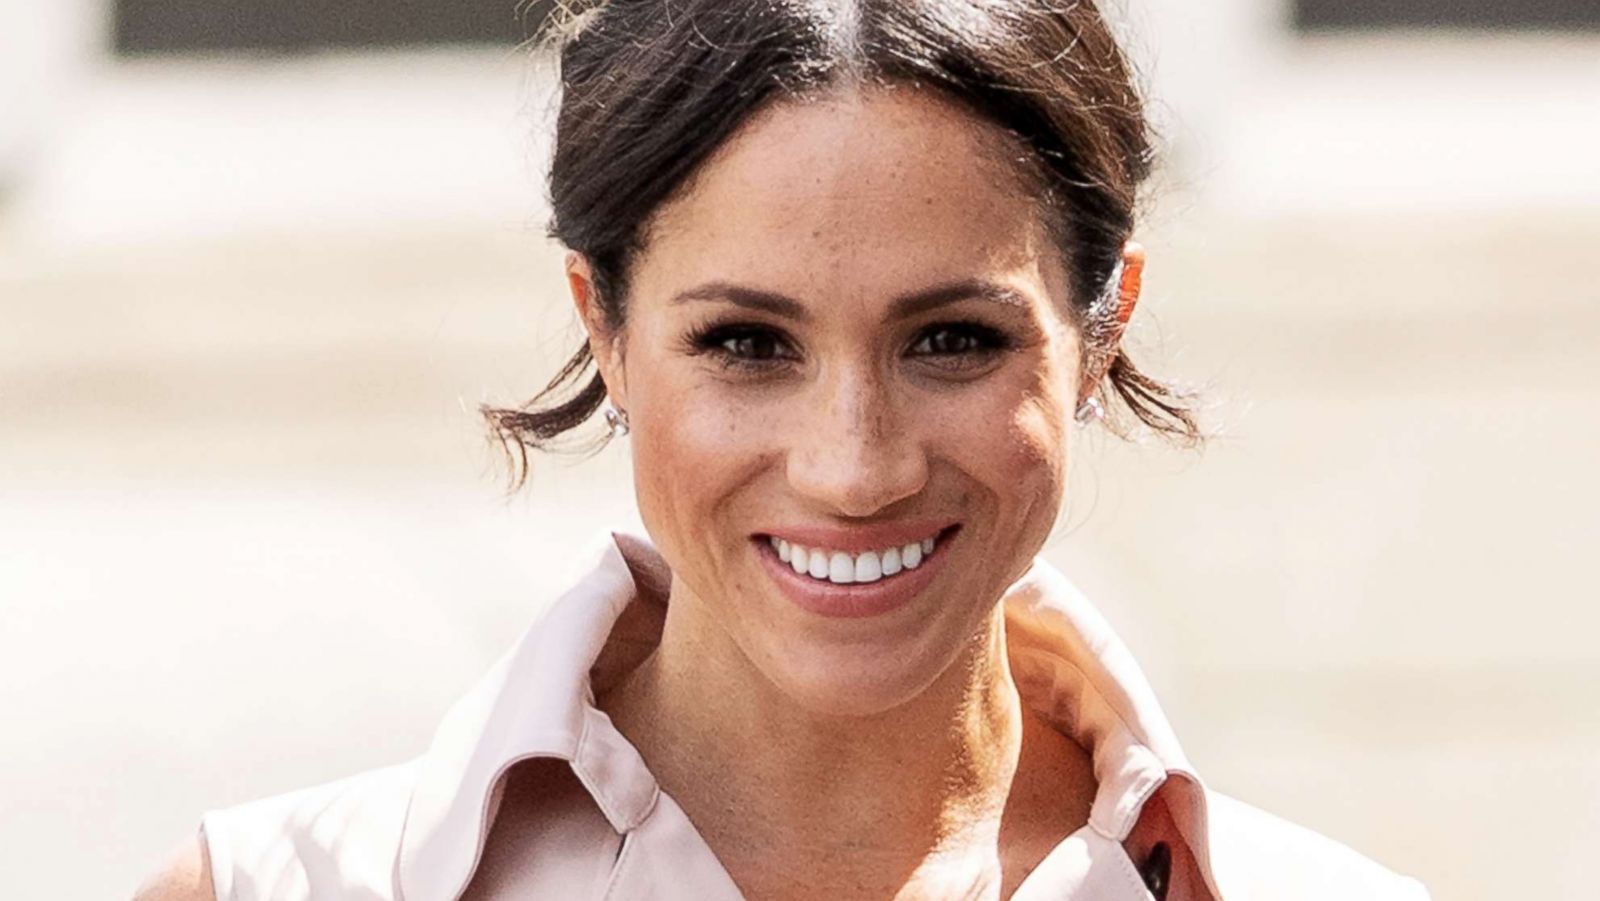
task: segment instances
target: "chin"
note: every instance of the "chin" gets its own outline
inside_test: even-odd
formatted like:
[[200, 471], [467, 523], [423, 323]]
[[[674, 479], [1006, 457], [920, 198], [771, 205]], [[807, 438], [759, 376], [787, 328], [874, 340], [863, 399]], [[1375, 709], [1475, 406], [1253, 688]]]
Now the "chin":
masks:
[[[889, 712], [914, 700], [939, 678], [956, 656], [958, 648], [951, 648], [948, 654], [930, 654], [928, 647], [901, 647], [872, 643], [844, 645], [833, 643], [822, 644], [797, 640], [777, 649], [766, 670], [767, 678], [796, 706], [818, 716], [869, 717]], [[809, 648], [802, 656], [795, 652], [799, 648]]]

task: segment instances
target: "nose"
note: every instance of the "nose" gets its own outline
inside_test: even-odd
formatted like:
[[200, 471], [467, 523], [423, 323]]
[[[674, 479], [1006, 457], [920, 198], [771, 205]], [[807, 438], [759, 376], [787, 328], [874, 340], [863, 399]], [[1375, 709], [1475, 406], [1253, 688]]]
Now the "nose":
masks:
[[830, 382], [821, 379], [797, 412], [796, 425], [786, 459], [786, 474], [791, 487], [799, 494], [839, 516], [867, 517], [921, 491], [928, 480], [928, 462], [917, 431], [908, 419], [904, 400], [898, 402], [881, 380], [866, 376], [845, 375]]

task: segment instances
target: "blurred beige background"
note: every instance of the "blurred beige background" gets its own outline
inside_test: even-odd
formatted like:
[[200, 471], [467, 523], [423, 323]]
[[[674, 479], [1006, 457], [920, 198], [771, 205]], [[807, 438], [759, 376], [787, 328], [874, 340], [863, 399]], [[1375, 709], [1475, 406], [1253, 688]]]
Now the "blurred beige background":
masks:
[[[0, 897], [122, 898], [208, 810], [416, 755], [442, 711], [531, 621], [535, 588], [606, 524], [633, 519], [624, 447], [587, 461], [539, 459], [530, 489], [510, 500], [473, 410], [481, 400], [516, 401], [538, 388], [577, 338], [539, 206], [549, 73], [510, 48], [453, 46], [376, 52], [113, 57], [102, 3], [0, 4], [0, 22], [31, 48], [0, 63], [0, 392], [0, 847]], [[1387, 31], [1299, 34], [1274, 0], [1160, 1], [1123, 13], [1171, 147], [1144, 234], [1153, 261], [1137, 344], [1147, 368], [1203, 384], [1221, 437], [1202, 455], [1095, 438], [1074, 463], [1074, 495], [1049, 554], [1094, 597], [1143, 661], [1200, 770], [1216, 787], [1324, 832], [1427, 882], [1438, 899], [1593, 898], [1591, 859], [1600, 837], [1600, 616], [1592, 556], [1600, 537], [1600, 288], [1592, 271], [1600, 230], [1600, 36], [1581, 32]]]

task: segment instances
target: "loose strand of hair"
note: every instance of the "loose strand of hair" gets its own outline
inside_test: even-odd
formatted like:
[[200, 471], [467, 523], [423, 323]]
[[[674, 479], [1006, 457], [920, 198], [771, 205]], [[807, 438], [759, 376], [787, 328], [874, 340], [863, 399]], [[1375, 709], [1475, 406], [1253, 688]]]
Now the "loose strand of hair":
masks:
[[[554, 379], [536, 397], [517, 408], [503, 408], [485, 404], [479, 408], [489, 427], [491, 439], [500, 449], [511, 474], [511, 491], [517, 490], [525, 485], [530, 473], [529, 450], [546, 451], [554, 449], [558, 439], [587, 422], [602, 406], [607, 396], [607, 389], [598, 371], [581, 388], [564, 399], [546, 406], [546, 401], [577, 383], [593, 360], [586, 342], [566, 363]], [[584, 450], [592, 452], [605, 444], [602, 439]]]
[[[1118, 350], [1107, 373], [1107, 381], [1122, 404], [1142, 424], [1156, 433], [1168, 436], [1185, 447], [1198, 448], [1205, 444], [1206, 434], [1193, 410], [1195, 398], [1192, 394], [1146, 375], [1139, 370], [1125, 352]], [[1128, 437], [1128, 431], [1113, 423], [1110, 427], [1122, 437]]]

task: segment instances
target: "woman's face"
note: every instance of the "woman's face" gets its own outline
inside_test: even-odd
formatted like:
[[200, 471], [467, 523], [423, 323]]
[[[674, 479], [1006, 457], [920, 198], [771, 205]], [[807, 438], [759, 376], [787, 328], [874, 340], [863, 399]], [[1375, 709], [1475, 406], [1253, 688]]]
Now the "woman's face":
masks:
[[934, 682], [984, 633], [1002, 590], [1023, 573], [1047, 536], [1061, 506], [1071, 416], [1080, 386], [1078, 338], [1068, 316], [1068, 273], [1046, 236], [1039, 210], [1007, 168], [1008, 138], [946, 101], [911, 89], [879, 90], [774, 106], [755, 118], [704, 166], [689, 191], [662, 208], [633, 272], [624, 327], [607, 336], [593, 322], [581, 258], [572, 258], [572, 281], [615, 403], [629, 412], [639, 508], [645, 525], [675, 574], [672, 605], [688, 604], [706, 653], [740, 653], [778, 688], [814, 712], [865, 714], [901, 705]]

